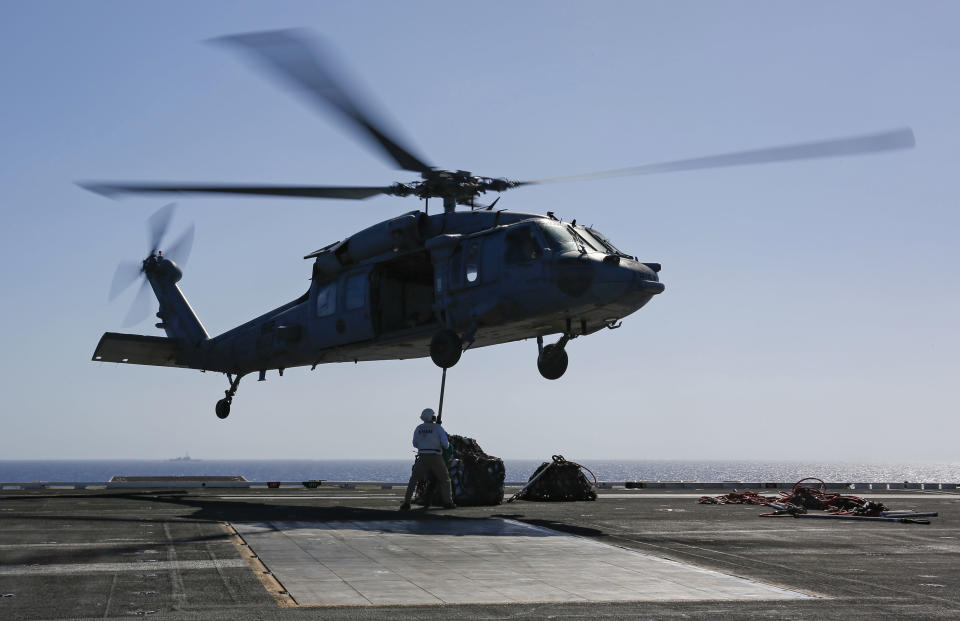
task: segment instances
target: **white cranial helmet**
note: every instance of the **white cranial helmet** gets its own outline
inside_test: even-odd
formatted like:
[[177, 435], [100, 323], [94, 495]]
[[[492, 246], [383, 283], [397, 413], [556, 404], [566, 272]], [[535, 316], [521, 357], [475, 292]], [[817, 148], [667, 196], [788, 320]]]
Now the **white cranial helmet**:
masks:
[[429, 422], [434, 418], [435, 414], [434, 410], [430, 408], [426, 408], [421, 412], [420, 418], [425, 422]]

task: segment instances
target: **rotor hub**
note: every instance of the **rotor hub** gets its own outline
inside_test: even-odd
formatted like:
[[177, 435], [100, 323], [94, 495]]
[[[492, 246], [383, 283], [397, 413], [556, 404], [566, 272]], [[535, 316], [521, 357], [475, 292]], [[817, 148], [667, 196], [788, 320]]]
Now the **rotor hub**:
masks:
[[422, 199], [441, 198], [447, 203], [474, 206], [475, 199], [488, 191], [499, 192], [521, 185], [521, 183], [502, 178], [481, 177], [464, 170], [451, 171], [435, 169], [422, 173], [422, 180], [405, 184], [397, 183], [390, 187], [389, 194], [396, 196], [416, 196]]

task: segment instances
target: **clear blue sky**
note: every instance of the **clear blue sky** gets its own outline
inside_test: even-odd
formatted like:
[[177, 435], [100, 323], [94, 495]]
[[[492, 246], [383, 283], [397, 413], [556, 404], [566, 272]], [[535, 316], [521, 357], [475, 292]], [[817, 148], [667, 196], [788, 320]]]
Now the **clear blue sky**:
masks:
[[[343, 129], [206, 38], [253, 30], [308, 26], [325, 38], [406, 139], [437, 166], [511, 178], [540, 178], [909, 126], [916, 132], [917, 149], [882, 155], [531, 187], [505, 194], [499, 206], [589, 222], [641, 260], [662, 262], [666, 292], [615, 330], [571, 342], [569, 371], [556, 383], [539, 378], [534, 341], [470, 351], [449, 375], [445, 419], [449, 431], [476, 437], [489, 452], [506, 457], [777, 459], [955, 459], [959, 409], [958, 374], [960, 102], [960, 5], [952, 2], [556, 2], [97, 2], [3, 2], [0, 23], [0, 271], [4, 293], [0, 313], [0, 458], [161, 458], [189, 452], [203, 458], [400, 458], [410, 455], [409, 436], [421, 407], [436, 404], [440, 375], [429, 359], [296, 369], [262, 383], [244, 380], [228, 420], [216, 420], [212, 408], [227, 384], [222, 376], [185, 370], [96, 364], [89, 359], [102, 332], [119, 330], [133, 292], [108, 305], [106, 295], [116, 263], [145, 255], [144, 221], [164, 200], [137, 198], [116, 202], [82, 191], [74, 180], [108, 179], [374, 185], [413, 180]], [[181, 287], [211, 333], [218, 333], [297, 296], [307, 288], [310, 266], [301, 256], [378, 221], [418, 207], [417, 200], [382, 197], [363, 202], [220, 198], [181, 200], [173, 233], [195, 221], [198, 235]], [[130, 331], [158, 334], [148, 321]]]

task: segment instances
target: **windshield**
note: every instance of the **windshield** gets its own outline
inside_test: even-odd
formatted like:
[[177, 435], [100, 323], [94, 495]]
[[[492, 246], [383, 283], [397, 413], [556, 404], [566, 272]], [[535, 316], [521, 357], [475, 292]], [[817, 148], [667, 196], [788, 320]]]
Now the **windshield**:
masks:
[[541, 223], [541, 227], [549, 245], [554, 252], [560, 253], [568, 251], [579, 251], [579, 243], [572, 233], [565, 225], [549, 223]]
[[600, 232], [588, 227], [583, 227], [582, 232], [585, 232], [589, 239], [596, 240], [606, 251], [616, 254], [623, 254], [603, 235]]
[[544, 232], [550, 246], [556, 253], [575, 250], [586, 252], [598, 252], [628, 256], [620, 251], [603, 235], [592, 228], [560, 223], [540, 223], [541, 228]]
[[574, 226], [574, 232], [580, 237], [581, 237], [588, 247], [588, 248], [598, 252], [609, 252], [607, 248], [603, 243], [593, 236], [588, 228], [584, 227], [578, 227]]

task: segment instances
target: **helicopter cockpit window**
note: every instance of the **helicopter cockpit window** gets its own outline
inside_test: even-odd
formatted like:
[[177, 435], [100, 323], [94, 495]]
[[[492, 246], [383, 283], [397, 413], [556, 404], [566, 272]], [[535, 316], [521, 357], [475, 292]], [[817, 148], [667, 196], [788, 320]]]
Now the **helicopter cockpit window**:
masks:
[[591, 234], [613, 252], [617, 254], [623, 255], [622, 251], [615, 247], [609, 239], [601, 233], [592, 228], [588, 229]]
[[590, 245], [595, 246], [598, 251], [615, 254], [619, 254], [619, 252], [604, 236], [597, 231], [588, 227], [578, 227], [577, 233], [583, 237]]
[[541, 229], [545, 234], [548, 244], [554, 252], [559, 253], [569, 251], [576, 251], [580, 248], [577, 241], [566, 226], [549, 224], [550, 225], [541, 225]]
[[318, 287], [316, 298], [316, 313], [319, 318], [333, 314], [336, 310], [336, 293], [337, 287], [335, 282]]
[[576, 240], [579, 247], [586, 252], [603, 252], [603, 246], [596, 240], [587, 234], [585, 228], [577, 228], [572, 226], [567, 229], [572, 233]]
[[365, 274], [356, 274], [348, 278], [346, 282], [345, 299], [345, 306], [346, 310], [355, 310], [361, 308], [365, 305], [366, 283], [367, 278]]
[[523, 263], [538, 259], [542, 254], [542, 250], [540, 242], [537, 238], [531, 226], [524, 226], [507, 231], [506, 237], [506, 263]]

